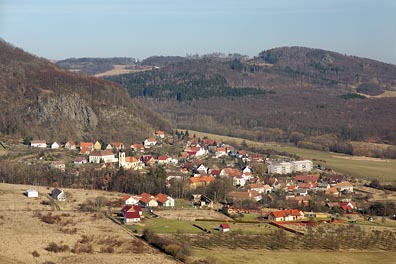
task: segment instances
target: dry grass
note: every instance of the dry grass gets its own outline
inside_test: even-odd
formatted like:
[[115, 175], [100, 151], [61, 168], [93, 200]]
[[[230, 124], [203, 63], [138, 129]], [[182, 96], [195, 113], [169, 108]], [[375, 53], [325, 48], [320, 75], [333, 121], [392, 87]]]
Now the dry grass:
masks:
[[125, 74], [137, 72], [139, 72], [151, 70], [151, 67], [146, 68], [142, 69], [129, 69], [125, 68], [125, 65], [113, 65], [113, 69], [112, 70], [96, 74], [93, 76], [98, 77], [111, 76]]
[[[83, 213], [76, 210], [79, 201], [83, 201], [88, 197], [92, 197], [97, 194], [104, 195], [104, 193], [98, 191], [94, 192], [82, 190], [67, 190], [76, 201], [61, 204], [61, 209], [68, 209], [68, 211], [57, 211], [49, 206], [40, 204], [42, 200], [49, 199], [43, 195], [38, 198], [27, 198], [22, 192], [33, 186], [0, 184], [0, 208], [2, 217], [0, 221], [0, 263], [43, 263], [48, 260], [58, 264], [62, 263], [120, 263], [130, 261], [137, 263], [143, 262], [160, 263], [175, 263], [174, 260], [153, 249], [146, 244], [141, 245], [139, 240], [106, 218], [93, 217], [93, 213]], [[59, 246], [64, 245], [70, 249], [63, 252], [54, 253], [46, 250], [52, 242]], [[39, 215], [46, 216], [50, 213], [51, 217], [46, 218], [57, 220], [50, 224], [43, 222]], [[43, 187], [34, 186], [41, 194], [50, 191]], [[119, 195], [109, 193], [108, 197]]]
[[339, 252], [341, 251], [334, 252], [312, 251], [306, 252], [308, 251], [275, 251], [253, 250], [237, 249], [215, 248], [210, 250], [204, 249], [194, 249], [193, 254], [203, 259], [207, 259], [219, 264], [226, 263], [249, 263], [253, 264], [270, 263], [279, 264], [302, 263], [346, 263], [350, 264], [365, 263], [393, 263], [396, 256], [396, 252]]

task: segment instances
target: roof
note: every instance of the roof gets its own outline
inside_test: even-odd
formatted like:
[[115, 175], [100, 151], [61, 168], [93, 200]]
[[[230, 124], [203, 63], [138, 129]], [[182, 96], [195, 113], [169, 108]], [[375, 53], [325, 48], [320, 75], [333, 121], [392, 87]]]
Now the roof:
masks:
[[76, 157], [74, 161], [77, 162], [81, 162], [85, 160], [86, 162], [86, 158], [81, 156], [77, 156], [79, 157]]
[[148, 142], [155, 142], [157, 141], [153, 138], [149, 138], [145, 140]]
[[143, 144], [133, 144], [132, 143], [131, 148], [136, 149], [140, 149], [144, 148]]
[[294, 216], [299, 216], [301, 215], [301, 211], [300, 210], [292, 209], [285, 209], [287, 210], [275, 211], [271, 212], [272, 215], [277, 218], [281, 217]]
[[46, 144], [46, 141], [44, 140], [33, 140], [32, 139], [31, 144]]
[[347, 181], [344, 182], [341, 182], [334, 185], [333, 187], [338, 189], [339, 188], [349, 188], [354, 186], [349, 182]]
[[248, 188], [249, 187], [251, 189], [264, 188], [264, 185], [260, 183], [257, 183], [253, 184], [249, 184]]
[[212, 169], [210, 173], [213, 175], [217, 175], [216, 176], [220, 175], [220, 170], [216, 169]]
[[159, 130], [154, 133], [157, 135], [165, 135], [165, 132], [163, 131]]
[[139, 161], [136, 157], [132, 156], [128, 156], [126, 157], [125, 158], [125, 162], [134, 163]]
[[126, 195], [122, 197], [122, 200], [126, 201], [127, 200], [131, 197], [130, 195]]
[[196, 183], [200, 182], [205, 183], [203, 182], [209, 183], [214, 181], [215, 179], [214, 177], [210, 176], [201, 176], [199, 177], [192, 177], [189, 179], [190, 183]]
[[82, 153], [84, 153], [88, 151], [92, 150], [93, 146], [93, 143], [91, 142], [80, 142], [80, 149]]
[[57, 188], [56, 188], [52, 190], [51, 195], [52, 196], [56, 197], [63, 192], [61, 191], [63, 190], [61, 190]]
[[298, 175], [293, 178], [295, 179], [293, 180], [302, 182], [306, 183], [310, 183], [317, 182], [320, 176], [319, 174], [313, 174], [311, 175]]
[[220, 227], [223, 229], [230, 229], [230, 225], [227, 223], [222, 223], [224, 224], [220, 224]]
[[163, 156], [159, 156], [158, 159], [158, 160], [165, 161], [169, 158], [165, 155], [161, 155]]
[[130, 219], [134, 219], [139, 218], [140, 220], [140, 216], [139, 212], [135, 211], [129, 211], [125, 213], [125, 218]]
[[157, 200], [158, 201], [163, 204], [164, 202], [165, 204], [168, 200], [168, 195], [160, 193], [155, 196], [155, 197]]
[[113, 154], [112, 150], [93, 150], [95, 151], [91, 151], [89, 155], [92, 156], [97, 156], [101, 157], [106, 156], [114, 156], [114, 152]]

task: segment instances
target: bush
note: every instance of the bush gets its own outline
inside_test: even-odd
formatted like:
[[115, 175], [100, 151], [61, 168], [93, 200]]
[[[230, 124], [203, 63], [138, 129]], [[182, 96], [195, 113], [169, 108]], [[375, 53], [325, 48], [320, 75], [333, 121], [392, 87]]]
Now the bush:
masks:
[[40, 255], [37, 251], [33, 251], [32, 254], [33, 257], [39, 257]]
[[68, 245], [61, 245], [63, 244], [58, 245], [57, 243], [53, 242], [52, 242], [44, 249], [50, 252], [54, 252], [55, 253], [69, 251], [70, 249]]
[[43, 215], [39, 214], [41, 215], [39, 216], [42, 222], [44, 222], [48, 224], [60, 223], [59, 222], [61, 221], [61, 217], [59, 216], [54, 216], [50, 213], [46, 214], [48, 215]]
[[93, 246], [90, 244], [81, 244], [77, 242], [74, 246], [71, 252], [76, 254], [87, 253], [93, 253]]

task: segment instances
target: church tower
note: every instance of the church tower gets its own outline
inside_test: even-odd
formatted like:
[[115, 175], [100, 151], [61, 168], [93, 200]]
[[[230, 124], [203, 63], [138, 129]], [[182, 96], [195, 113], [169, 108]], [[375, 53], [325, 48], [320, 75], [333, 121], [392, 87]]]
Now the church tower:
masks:
[[126, 162], [125, 159], [125, 152], [121, 151], [120, 151], [118, 155], [119, 157], [118, 156], [119, 161], [118, 159], [119, 163], [119, 167], [124, 167]]

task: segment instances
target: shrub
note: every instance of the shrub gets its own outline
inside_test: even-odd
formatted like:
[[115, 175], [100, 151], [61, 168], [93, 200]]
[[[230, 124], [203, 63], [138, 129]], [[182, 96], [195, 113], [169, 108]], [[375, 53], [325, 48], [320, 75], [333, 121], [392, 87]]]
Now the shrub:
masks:
[[101, 247], [100, 250], [101, 253], [112, 253], [114, 252], [114, 248], [111, 246], [103, 246], [105, 247]]
[[36, 250], [32, 252], [32, 256], [35, 257], [39, 257], [40, 255]]
[[69, 251], [70, 249], [68, 245], [61, 245], [63, 244], [58, 245], [57, 243], [53, 242], [52, 242], [44, 249], [50, 252], [54, 252], [55, 253]]
[[81, 244], [77, 242], [74, 246], [71, 252], [76, 254], [87, 253], [93, 253], [93, 246], [90, 244]]

